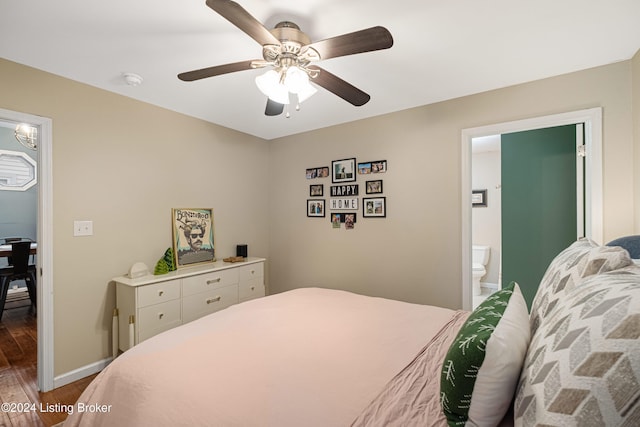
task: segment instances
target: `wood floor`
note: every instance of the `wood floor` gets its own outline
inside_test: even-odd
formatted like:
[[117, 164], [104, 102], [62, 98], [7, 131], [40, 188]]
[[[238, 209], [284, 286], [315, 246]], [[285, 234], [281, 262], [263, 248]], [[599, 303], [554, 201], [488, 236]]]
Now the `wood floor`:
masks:
[[34, 309], [30, 308], [29, 300], [12, 300], [8, 298], [0, 325], [0, 400], [5, 404], [11, 404], [13, 410], [27, 407], [24, 412], [6, 412], [4, 406], [0, 412], [0, 427], [14, 427], [18, 426], [41, 427], [49, 427], [66, 420], [67, 412], [57, 410], [74, 404], [79, 396], [95, 375], [86, 378], [45, 393], [39, 392], [37, 386], [37, 322]]

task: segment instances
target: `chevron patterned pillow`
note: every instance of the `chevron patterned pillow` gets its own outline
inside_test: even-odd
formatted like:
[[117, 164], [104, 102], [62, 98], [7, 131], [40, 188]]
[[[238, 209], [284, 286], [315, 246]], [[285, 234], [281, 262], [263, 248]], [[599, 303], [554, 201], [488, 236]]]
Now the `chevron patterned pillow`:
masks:
[[441, 405], [449, 426], [462, 426], [468, 423], [477, 426], [495, 426], [501, 421], [511, 404], [529, 342], [529, 321], [526, 303], [517, 284], [513, 283], [487, 298], [468, 318], [450, 347], [444, 361], [441, 376]]
[[561, 300], [533, 336], [519, 382], [514, 408], [516, 426], [550, 425], [568, 427], [599, 426], [640, 426], [640, 269], [636, 265], [587, 278]]
[[581, 238], [557, 255], [550, 264], [542, 279], [532, 305], [530, 320], [532, 335], [558, 302], [562, 300], [566, 294], [581, 283], [584, 278], [594, 275], [616, 270], [631, 265], [632, 261], [627, 251], [619, 247], [600, 246], [587, 238]]

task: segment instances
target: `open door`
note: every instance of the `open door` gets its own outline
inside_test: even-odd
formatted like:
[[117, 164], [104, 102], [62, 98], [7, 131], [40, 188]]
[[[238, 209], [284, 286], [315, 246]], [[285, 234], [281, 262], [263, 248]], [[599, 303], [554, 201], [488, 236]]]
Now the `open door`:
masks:
[[501, 135], [502, 201], [502, 282], [504, 286], [513, 281], [518, 282], [529, 308], [548, 265], [555, 256], [578, 238], [584, 236], [584, 173], [582, 151], [582, 124], [578, 124], [506, 134]]

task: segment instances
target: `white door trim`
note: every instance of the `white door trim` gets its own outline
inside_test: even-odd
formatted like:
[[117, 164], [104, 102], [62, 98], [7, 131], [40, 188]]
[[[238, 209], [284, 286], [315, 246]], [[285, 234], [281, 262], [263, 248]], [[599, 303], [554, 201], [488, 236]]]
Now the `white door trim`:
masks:
[[462, 308], [470, 311], [472, 307], [471, 276], [472, 213], [471, 194], [472, 190], [471, 175], [471, 157], [472, 139], [478, 137], [581, 123], [585, 123], [585, 143], [586, 149], [585, 172], [585, 225], [587, 237], [599, 243], [603, 243], [603, 185], [602, 162], [602, 107], [496, 124], [462, 130], [461, 168], [462, 244], [461, 266], [462, 270]]
[[38, 298], [37, 311], [37, 365], [38, 387], [40, 391], [46, 392], [53, 388], [54, 367], [53, 322], [53, 222], [52, 200], [53, 194], [52, 169], [52, 120], [44, 117], [2, 109], [0, 109], [0, 119], [18, 123], [27, 123], [39, 128], [39, 134], [37, 155], [38, 161], [38, 213], [37, 236], [38, 247], [37, 262], [37, 294]]

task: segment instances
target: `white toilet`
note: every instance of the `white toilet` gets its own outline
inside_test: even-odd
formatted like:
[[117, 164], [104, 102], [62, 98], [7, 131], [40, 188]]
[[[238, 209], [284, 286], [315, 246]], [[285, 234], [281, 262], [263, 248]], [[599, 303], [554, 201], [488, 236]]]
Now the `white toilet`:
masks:
[[486, 275], [486, 271], [485, 267], [488, 262], [490, 254], [490, 246], [474, 245], [472, 247], [472, 273], [473, 295], [481, 295], [481, 289], [480, 280]]

